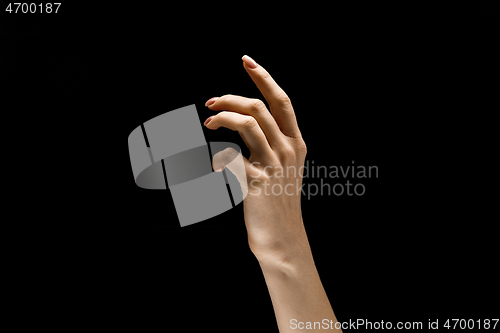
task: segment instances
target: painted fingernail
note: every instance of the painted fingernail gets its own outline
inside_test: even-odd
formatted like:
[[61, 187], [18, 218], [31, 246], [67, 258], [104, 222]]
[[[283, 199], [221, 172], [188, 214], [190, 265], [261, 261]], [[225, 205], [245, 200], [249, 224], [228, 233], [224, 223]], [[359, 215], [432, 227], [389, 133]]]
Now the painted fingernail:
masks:
[[257, 67], [257, 63], [250, 57], [248, 55], [244, 55], [242, 58], [242, 59], [246, 65], [248, 67], [252, 69], [253, 69]]
[[205, 126], [209, 124], [210, 122], [214, 117], [215, 116], [210, 116], [209, 119], [208, 117], [204, 123]]
[[215, 103], [215, 101], [220, 97], [214, 97], [210, 99], [206, 102], [205, 106], [207, 106], [207, 107]]

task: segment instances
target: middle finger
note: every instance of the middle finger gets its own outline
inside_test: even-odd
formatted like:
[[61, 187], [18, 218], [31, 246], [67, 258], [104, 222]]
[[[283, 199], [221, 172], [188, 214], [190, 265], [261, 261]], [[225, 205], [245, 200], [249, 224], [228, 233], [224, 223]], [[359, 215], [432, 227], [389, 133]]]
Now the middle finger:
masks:
[[[258, 99], [253, 99], [235, 95], [225, 95], [219, 98], [218, 98], [211, 104], [206, 105], [208, 108], [215, 111], [226, 110], [235, 112], [246, 115], [250, 115], [256, 119], [265, 135], [271, 147], [272, 148], [280, 145], [283, 138], [281, 131], [274, 118], [270, 113], [263, 102]], [[208, 101], [214, 100], [212, 99]]]

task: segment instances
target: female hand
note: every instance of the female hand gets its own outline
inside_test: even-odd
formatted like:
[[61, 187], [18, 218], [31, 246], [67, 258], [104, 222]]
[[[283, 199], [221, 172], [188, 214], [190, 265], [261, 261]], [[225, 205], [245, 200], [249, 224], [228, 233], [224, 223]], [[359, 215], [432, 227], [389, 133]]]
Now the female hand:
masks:
[[244, 55], [243, 60], [245, 69], [260, 90], [269, 105], [269, 110], [261, 100], [231, 95], [211, 98], [206, 104], [212, 111], [222, 111], [206, 120], [205, 126], [210, 129], [225, 127], [239, 132], [251, 154], [248, 160], [243, 157], [243, 164], [232, 162], [240, 155], [233, 149], [229, 148], [216, 154], [213, 159], [213, 167], [215, 171], [221, 171], [226, 167], [233, 172], [241, 184], [243, 193], [248, 193], [243, 201], [244, 207], [244, 215], [250, 248], [259, 261], [269, 290], [280, 332], [320, 332], [327, 328], [340, 331], [336, 325], [337, 321], [322, 285], [313, 260], [302, 219], [301, 208], [301, 192], [303, 168], [306, 154], [306, 146], [299, 130], [293, 108], [289, 98], [273, 79], [268, 72], [249, 57]]
[[206, 104], [211, 111], [222, 111], [207, 119], [205, 126], [213, 130], [223, 127], [238, 131], [251, 153], [249, 159], [243, 158], [245, 170], [238, 169], [230, 163], [239, 153], [230, 148], [215, 155], [213, 159], [213, 167], [215, 171], [221, 171], [227, 166], [240, 181], [244, 192], [249, 189], [244, 201], [244, 214], [250, 248], [259, 260], [270, 258], [285, 263], [289, 257], [309, 249], [302, 221], [301, 202], [302, 172], [306, 154], [306, 146], [299, 130], [292, 105], [287, 95], [277, 84], [265, 69], [248, 56], [243, 56], [244, 67], [263, 95], [269, 106], [269, 110], [261, 100], [232, 95], [211, 98]]

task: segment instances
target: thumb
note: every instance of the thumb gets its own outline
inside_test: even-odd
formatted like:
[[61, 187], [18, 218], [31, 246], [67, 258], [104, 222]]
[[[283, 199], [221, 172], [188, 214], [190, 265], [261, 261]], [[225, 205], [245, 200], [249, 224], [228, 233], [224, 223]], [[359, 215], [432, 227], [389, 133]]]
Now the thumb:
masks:
[[248, 192], [248, 188], [246, 172], [246, 167], [250, 167], [251, 165], [249, 161], [237, 151], [234, 149], [229, 147], [215, 154], [212, 161], [214, 171], [221, 172], [227, 167], [234, 175], [237, 179], [240, 184], [242, 190], [243, 198], [245, 198]]

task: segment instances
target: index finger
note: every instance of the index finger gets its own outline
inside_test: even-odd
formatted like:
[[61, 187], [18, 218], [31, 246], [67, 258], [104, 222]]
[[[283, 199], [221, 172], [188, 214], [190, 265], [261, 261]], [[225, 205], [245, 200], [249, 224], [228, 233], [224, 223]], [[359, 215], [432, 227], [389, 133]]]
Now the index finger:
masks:
[[287, 95], [264, 68], [256, 63], [253, 59], [246, 55], [242, 57], [244, 63], [244, 67], [270, 106], [271, 112], [280, 128], [283, 133], [284, 134], [291, 137], [300, 137], [300, 133], [293, 108]]

